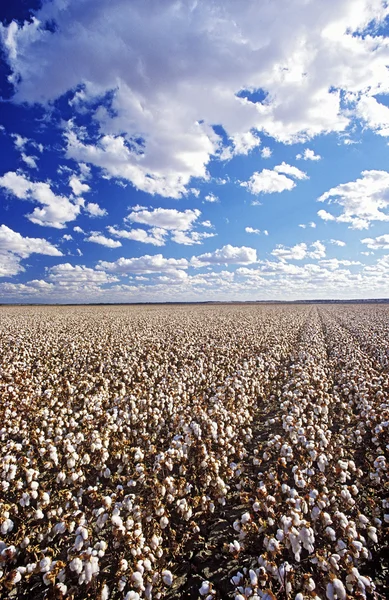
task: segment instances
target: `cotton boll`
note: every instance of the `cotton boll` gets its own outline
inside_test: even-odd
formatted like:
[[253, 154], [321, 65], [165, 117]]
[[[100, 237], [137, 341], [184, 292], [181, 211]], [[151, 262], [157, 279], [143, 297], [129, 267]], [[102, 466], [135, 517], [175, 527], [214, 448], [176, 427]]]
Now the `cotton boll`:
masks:
[[166, 570], [162, 571], [162, 579], [166, 586], [171, 586], [173, 582], [173, 575], [170, 570]]

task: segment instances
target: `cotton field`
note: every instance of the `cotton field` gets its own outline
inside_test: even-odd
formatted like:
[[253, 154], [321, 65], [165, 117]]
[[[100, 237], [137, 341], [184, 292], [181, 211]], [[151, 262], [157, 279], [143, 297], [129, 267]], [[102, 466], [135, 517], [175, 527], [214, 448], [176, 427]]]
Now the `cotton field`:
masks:
[[147, 599], [172, 598], [256, 600], [305, 599], [388, 598], [389, 448], [389, 306], [375, 305], [269, 305], [62, 307], [0, 307], [0, 354], [0, 598]]

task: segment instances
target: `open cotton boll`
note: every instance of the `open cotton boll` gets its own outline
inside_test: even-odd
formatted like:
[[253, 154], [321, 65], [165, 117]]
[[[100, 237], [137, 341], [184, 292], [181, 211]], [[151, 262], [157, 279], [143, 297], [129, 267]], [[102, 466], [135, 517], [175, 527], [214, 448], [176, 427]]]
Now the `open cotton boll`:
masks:
[[171, 586], [173, 583], [173, 575], [170, 570], [165, 570], [163, 571], [162, 572], [162, 577], [163, 581], [166, 586]]

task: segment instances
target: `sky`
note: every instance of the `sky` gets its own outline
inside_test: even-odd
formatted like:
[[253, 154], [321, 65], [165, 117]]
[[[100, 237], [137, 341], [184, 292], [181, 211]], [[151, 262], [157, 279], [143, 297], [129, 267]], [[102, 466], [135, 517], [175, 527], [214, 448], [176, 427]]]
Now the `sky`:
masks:
[[50, 303], [207, 301], [389, 298], [389, 2], [382, 0], [134, 0], [13, 0], [0, 6], [0, 303]]

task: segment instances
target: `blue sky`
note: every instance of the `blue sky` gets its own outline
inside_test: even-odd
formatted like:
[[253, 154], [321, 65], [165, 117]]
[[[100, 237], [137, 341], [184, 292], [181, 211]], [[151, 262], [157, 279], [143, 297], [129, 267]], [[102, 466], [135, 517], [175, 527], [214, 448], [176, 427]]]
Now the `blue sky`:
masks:
[[300, 299], [389, 297], [389, 139], [389, 5], [381, 0], [313, 0], [237, 1], [69, 0], [35, 1], [18, 0], [0, 8], [2, 62], [0, 68], [0, 297], [3, 302], [106, 302]]

